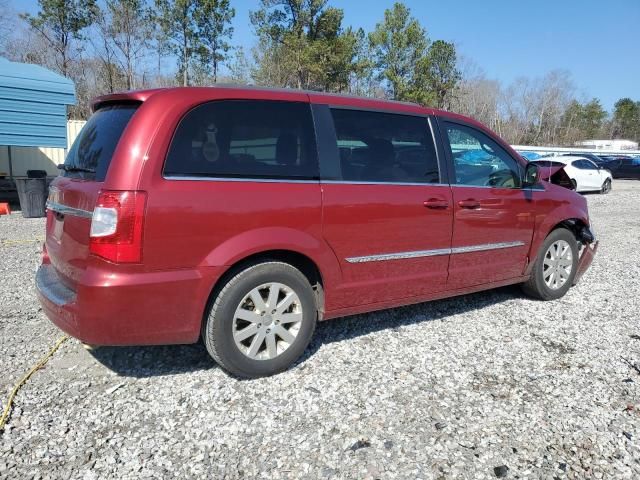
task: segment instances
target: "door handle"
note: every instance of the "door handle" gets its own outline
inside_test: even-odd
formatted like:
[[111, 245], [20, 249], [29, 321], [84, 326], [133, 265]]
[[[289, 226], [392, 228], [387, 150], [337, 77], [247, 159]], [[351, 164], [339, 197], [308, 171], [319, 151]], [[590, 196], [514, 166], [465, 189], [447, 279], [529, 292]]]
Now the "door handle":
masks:
[[423, 202], [423, 204], [426, 208], [435, 209], [444, 209], [448, 208], [448, 202], [445, 200], [438, 199], [434, 198], [432, 198]]
[[479, 208], [480, 206], [480, 202], [474, 199], [468, 199], [466, 200], [462, 200], [458, 202], [458, 206], [462, 208], [471, 209]]

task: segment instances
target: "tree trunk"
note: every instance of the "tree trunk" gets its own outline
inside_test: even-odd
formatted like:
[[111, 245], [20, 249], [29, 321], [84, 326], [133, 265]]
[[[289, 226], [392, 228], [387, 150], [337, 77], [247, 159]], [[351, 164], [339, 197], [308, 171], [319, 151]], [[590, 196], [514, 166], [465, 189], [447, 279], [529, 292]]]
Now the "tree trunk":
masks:
[[131, 50], [131, 39], [129, 35], [127, 35], [126, 47], [127, 77], [127, 89], [130, 90], [134, 88], [133, 81], [133, 70]]
[[184, 87], [188, 86], [188, 59], [187, 36], [186, 28], [183, 32], [183, 85]]

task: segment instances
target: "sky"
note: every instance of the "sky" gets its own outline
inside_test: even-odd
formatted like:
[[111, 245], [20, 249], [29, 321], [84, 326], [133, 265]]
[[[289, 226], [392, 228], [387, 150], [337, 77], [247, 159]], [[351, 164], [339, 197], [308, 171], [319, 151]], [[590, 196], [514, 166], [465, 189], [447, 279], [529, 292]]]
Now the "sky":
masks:
[[[565, 69], [571, 73], [579, 99], [599, 98], [606, 109], [610, 110], [619, 98], [628, 96], [640, 102], [640, 0], [404, 0], [412, 13], [426, 29], [431, 40], [441, 39], [455, 43], [459, 54], [482, 69], [488, 78], [497, 79], [506, 85], [519, 76], [539, 77], [554, 69]], [[393, 0], [330, 0], [329, 4], [344, 10], [344, 24], [371, 30], [382, 20], [384, 10], [393, 6]], [[236, 10], [233, 44], [243, 46], [248, 52], [256, 40], [249, 19], [249, 11], [258, 8], [259, 0], [230, 0]], [[13, 8], [18, 11], [36, 11], [37, 0], [13, 0]]]

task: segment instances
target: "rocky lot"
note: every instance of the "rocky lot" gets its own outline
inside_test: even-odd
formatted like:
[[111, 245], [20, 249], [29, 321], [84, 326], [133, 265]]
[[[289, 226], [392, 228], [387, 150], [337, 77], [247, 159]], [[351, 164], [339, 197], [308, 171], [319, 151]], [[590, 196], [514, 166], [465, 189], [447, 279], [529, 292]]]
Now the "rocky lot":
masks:
[[[616, 181], [612, 194], [587, 196], [601, 244], [596, 260], [582, 282], [559, 302], [540, 302], [527, 299], [514, 287], [323, 323], [305, 357], [289, 372], [263, 380], [239, 381], [219, 370], [201, 345], [128, 348], [103, 348], [90, 352], [73, 339], [66, 342], [43, 369], [37, 372], [18, 394], [7, 428], [0, 436], [0, 478], [343, 478], [347, 479], [430, 478], [640, 478], [640, 246], [640, 182]], [[41, 313], [32, 284], [45, 224], [42, 219], [23, 219], [19, 214], [0, 218], [0, 394], [3, 405], [13, 385], [62, 335]]]

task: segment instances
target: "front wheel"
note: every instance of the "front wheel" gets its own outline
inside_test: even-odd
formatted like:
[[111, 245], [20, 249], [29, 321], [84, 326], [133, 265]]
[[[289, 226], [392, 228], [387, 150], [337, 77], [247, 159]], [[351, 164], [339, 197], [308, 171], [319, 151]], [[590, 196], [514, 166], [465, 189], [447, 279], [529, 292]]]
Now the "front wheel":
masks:
[[601, 194], [608, 194], [612, 189], [612, 184], [611, 179], [607, 178], [604, 182], [601, 188]]
[[542, 300], [555, 300], [565, 295], [573, 283], [578, 263], [578, 243], [573, 233], [564, 228], [558, 228], [550, 233], [541, 247], [528, 281], [523, 284], [523, 289], [526, 294]]
[[253, 378], [272, 375], [285, 370], [297, 360], [307, 347], [314, 332], [317, 316], [317, 307], [314, 293], [307, 279], [299, 270], [288, 264], [280, 262], [266, 262], [251, 266], [232, 277], [217, 295], [210, 308], [203, 334], [204, 342], [209, 353], [221, 367], [240, 378]]

